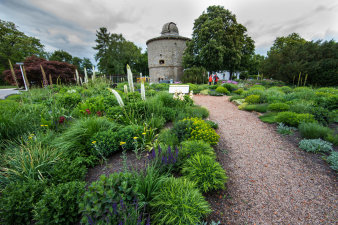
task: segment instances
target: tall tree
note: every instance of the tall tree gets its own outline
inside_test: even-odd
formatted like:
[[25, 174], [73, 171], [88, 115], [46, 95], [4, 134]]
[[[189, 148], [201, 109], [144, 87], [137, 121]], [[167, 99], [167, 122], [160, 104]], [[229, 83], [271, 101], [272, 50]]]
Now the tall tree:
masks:
[[98, 51], [95, 56], [96, 61], [98, 61], [98, 67], [101, 72], [105, 74], [120, 74], [125, 73], [126, 64], [129, 64], [134, 72], [143, 72], [141, 71], [135, 71], [136, 65], [142, 61], [141, 48], [137, 47], [134, 43], [126, 40], [121, 34], [109, 33], [105, 27], [101, 27], [96, 33], [96, 46], [92, 48]]
[[63, 50], [55, 50], [51, 55], [49, 58], [50, 61], [54, 61], [65, 62], [72, 64], [73, 58], [73, 56], [69, 53]]
[[44, 50], [44, 46], [41, 44], [39, 39], [25, 35], [23, 32], [19, 31], [14, 23], [6, 21], [0, 20], [0, 75], [4, 70], [9, 68], [8, 59], [10, 59], [13, 63], [18, 62], [24, 61], [25, 58], [29, 56], [34, 55], [41, 57], [45, 57], [46, 53]]
[[246, 29], [242, 24], [237, 23], [236, 16], [222, 6], [209, 6], [206, 13], [204, 12], [195, 20], [194, 25], [192, 39], [189, 43], [183, 57], [183, 63], [185, 67], [198, 66], [203, 66], [209, 71], [215, 71], [226, 70], [230, 72], [230, 79], [232, 76], [233, 72], [241, 70], [248, 65], [249, 59], [254, 53], [254, 42], [246, 33]]
[[305, 39], [301, 38], [299, 34], [293, 33], [285, 37], [277, 37], [273, 45], [268, 53], [268, 57], [264, 60], [262, 68], [263, 69], [263, 73], [275, 79], [281, 80], [289, 83], [293, 83], [293, 80], [301, 74], [304, 80], [306, 74], [308, 74], [307, 79], [307, 84], [326, 86], [334, 86], [338, 85], [338, 43], [332, 40], [330, 41], [306, 41]]

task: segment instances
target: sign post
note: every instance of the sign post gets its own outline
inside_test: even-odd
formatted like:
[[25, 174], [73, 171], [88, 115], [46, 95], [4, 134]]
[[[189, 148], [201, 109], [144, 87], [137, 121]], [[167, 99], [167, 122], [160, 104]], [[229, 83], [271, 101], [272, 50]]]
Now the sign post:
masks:
[[19, 63], [15, 63], [20, 66], [20, 68], [23, 79], [25, 87], [25, 90], [28, 91], [28, 87], [26, 83], [26, 78], [23, 72], [22, 67], [22, 65], [25, 63], [20, 62]]

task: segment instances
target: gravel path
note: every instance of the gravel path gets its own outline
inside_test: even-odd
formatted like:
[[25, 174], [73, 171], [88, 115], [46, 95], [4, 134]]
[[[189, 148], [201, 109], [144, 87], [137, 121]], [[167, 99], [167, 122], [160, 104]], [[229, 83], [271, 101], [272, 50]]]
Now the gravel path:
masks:
[[227, 186], [229, 196], [223, 200], [222, 206], [217, 214], [221, 215], [222, 223], [233, 224], [338, 224], [337, 201], [337, 182], [336, 177], [326, 164], [317, 157], [302, 151], [277, 133], [271, 125], [261, 122], [255, 114], [238, 110], [236, 106], [228, 101], [228, 97], [194, 96], [195, 103], [209, 109], [210, 119], [218, 122], [219, 126], [218, 132], [221, 138], [218, 149], [226, 148], [228, 154], [221, 154], [225, 151], [218, 151], [218, 159], [227, 171], [229, 178]]
[[11, 89], [0, 89], [0, 99], [4, 99], [8, 96], [13, 94], [17, 94], [20, 93], [19, 90]]

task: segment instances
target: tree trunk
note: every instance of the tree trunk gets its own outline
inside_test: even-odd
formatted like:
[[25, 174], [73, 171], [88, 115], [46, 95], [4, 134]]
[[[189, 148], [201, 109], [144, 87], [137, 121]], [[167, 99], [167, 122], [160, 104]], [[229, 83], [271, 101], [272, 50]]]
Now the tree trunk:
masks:
[[232, 70], [228, 71], [230, 72], [229, 80], [232, 80], [233, 72]]

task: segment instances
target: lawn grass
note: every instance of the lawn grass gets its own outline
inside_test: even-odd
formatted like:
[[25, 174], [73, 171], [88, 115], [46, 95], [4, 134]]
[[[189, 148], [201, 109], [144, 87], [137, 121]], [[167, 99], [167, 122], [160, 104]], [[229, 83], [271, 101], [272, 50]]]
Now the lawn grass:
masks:
[[18, 88], [16, 86], [6, 85], [2, 86], [0, 86], [0, 89], [7, 89]]

